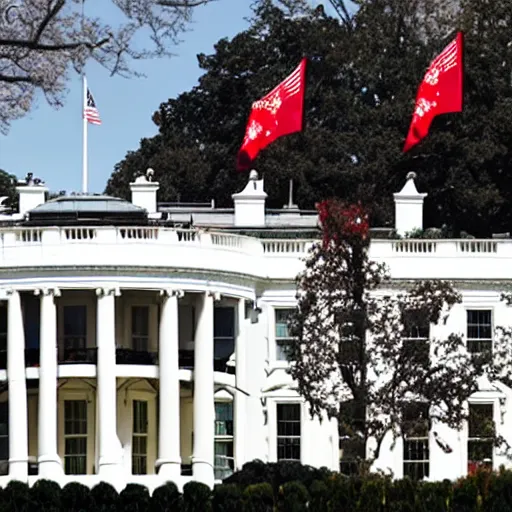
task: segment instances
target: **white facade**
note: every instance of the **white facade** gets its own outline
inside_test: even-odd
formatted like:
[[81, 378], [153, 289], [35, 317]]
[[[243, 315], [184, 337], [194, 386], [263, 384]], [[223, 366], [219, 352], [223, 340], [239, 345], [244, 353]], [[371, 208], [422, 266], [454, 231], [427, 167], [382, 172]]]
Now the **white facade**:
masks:
[[[31, 483], [38, 478], [52, 478], [62, 484], [75, 480], [91, 486], [105, 480], [120, 488], [129, 483], [141, 483], [152, 489], [172, 479], [180, 486], [193, 478], [211, 485], [250, 460], [276, 461], [285, 458], [335, 470], [339, 468], [339, 446], [337, 422], [312, 420], [286, 369], [286, 311], [295, 307], [294, 278], [302, 268], [316, 222], [315, 213], [267, 214], [254, 237], [236, 233], [242, 217], [248, 230], [261, 224], [260, 214], [251, 227], [249, 215], [236, 218], [232, 209], [163, 207], [153, 223], [129, 225], [119, 220], [90, 223], [90, 214], [105, 198], [74, 198], [68, 202], [48, 202], [28, 213], [28, 223], [4, 216], [6, 227], [0, 228], [0, 449], [0, 486], [13, 478]], [[512, 240], [398, 240], [376, 239], [371, 243], [370, 258], [387, 263], [395, 282], [421, 278], [452, 279], [463, 295], [463, 303], [454, 307], [446, 326], [432, 326], [433, 330], [466, 333], [477, 321], [481, 330], [509, 323], [507, 310], [500, 300], [500, 293], [512, 278]], [[437, 424], [424, 439], [411, 441], [422, 444], [430, 479], [455, 478], [466, 473], [472, 441], [467, 428], [457, 433]], [[512, 417], [510, 390], [484, 384], [471, 403], [489, 406], [499, 434], [510, 437]], [[404, 472], [404, 440], [386, 440], [376, 467], [401, 476]], [[67, 221], [65, 204], [79, 212], [90, 207], [83, 223]], [[127, 203], [116, 203], [128, 216], [142, 213]], [[493, 466], [509, 462], [496, 451], [491, 452]], [[450, 446], [450, 454], [441, 449], [444, 443]], [[195, 227], [183, 227], [192, 218]], [[157, 185], [144, 188], [156, 193]]]

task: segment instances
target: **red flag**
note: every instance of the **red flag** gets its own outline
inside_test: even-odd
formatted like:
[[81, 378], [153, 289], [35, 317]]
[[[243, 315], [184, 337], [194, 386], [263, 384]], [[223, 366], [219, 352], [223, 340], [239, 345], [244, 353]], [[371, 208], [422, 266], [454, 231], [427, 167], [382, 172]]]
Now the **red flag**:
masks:
[[305, 57], [299, 65], [288, 77], [269, 93], [261, 99], [253, 103], [243, 142], [238, 155], [237, 170], [247, 170], [260, 151], [279, 137], [303, 130], [303, 110], [305, 86], [305, 72], [307, 59]]
[[463, 37], [460, 31], [456, 37], [431, 64], [418, 90], [415, 109], [403, 151], [407, 151], [427, 136], [431, 123], [435, 117], [442, 114], [462, 111], [463, 97], [463, 64], [462, 60], [463, 50]]

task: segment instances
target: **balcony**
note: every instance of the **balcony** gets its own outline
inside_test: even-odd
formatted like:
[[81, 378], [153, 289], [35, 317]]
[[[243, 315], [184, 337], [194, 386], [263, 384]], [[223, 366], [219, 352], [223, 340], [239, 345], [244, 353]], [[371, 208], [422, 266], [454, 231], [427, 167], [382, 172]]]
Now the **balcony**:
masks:
[[39, 348], [28, 348], [30, 349], [25, 349], [25, 365], [27, 368], [30, 367], [39, 367], [40, 359], [40, 352]]
[[97, 350], [96, 346], [91, 348], [67, 348], [63, 350], [61, 355], [59, 358], [59, 364], [97, 364]]
[[[179, 350], [179, 368], [193, 370], [194, 368], [194, 350]], [[235, 374], [235, 367], [229, 364], [229, 358], [214, 358], [214, 371], [232, 374]]]
[[116, 348], [116, 363], [126, 365], [158, 365], [158, 357], [157, 353], [146, 351], [140, 350], [136, 350], [125, 348]]

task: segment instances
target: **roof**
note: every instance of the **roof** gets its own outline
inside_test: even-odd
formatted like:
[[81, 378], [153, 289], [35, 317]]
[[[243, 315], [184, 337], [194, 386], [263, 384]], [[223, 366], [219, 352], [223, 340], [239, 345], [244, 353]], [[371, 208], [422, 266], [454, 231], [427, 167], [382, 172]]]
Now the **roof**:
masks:
[[62, 196], [48, 201], [36, 207], [28, 212], [29, 222], [34, 223], [54, 224], [81, 223], [88, 222], [96, 224], [109, 223], [147, 222], [147, 211], [123, 199], [101, 195], [76, 195], [72, 196]]
[[30, 211], [29, 213], [56, 213], [79, 212], [124, 212], [139, 213], [145, 210], [123, 199], [108, 196], [98, 195], [78, 195], [76, 196], [61, 196], [43, 203]]

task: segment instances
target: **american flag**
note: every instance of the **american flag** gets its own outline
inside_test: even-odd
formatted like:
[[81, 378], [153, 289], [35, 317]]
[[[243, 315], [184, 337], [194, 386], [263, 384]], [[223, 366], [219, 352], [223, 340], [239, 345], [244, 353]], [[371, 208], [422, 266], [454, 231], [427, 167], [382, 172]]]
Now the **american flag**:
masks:
[[87, 87], [87, 103], [84, 109], [84, 117], [89, 123], [97, 125], [101, 125], [101, 120], [98, 109], [96, 107], [94, 99], [91, 93]]

